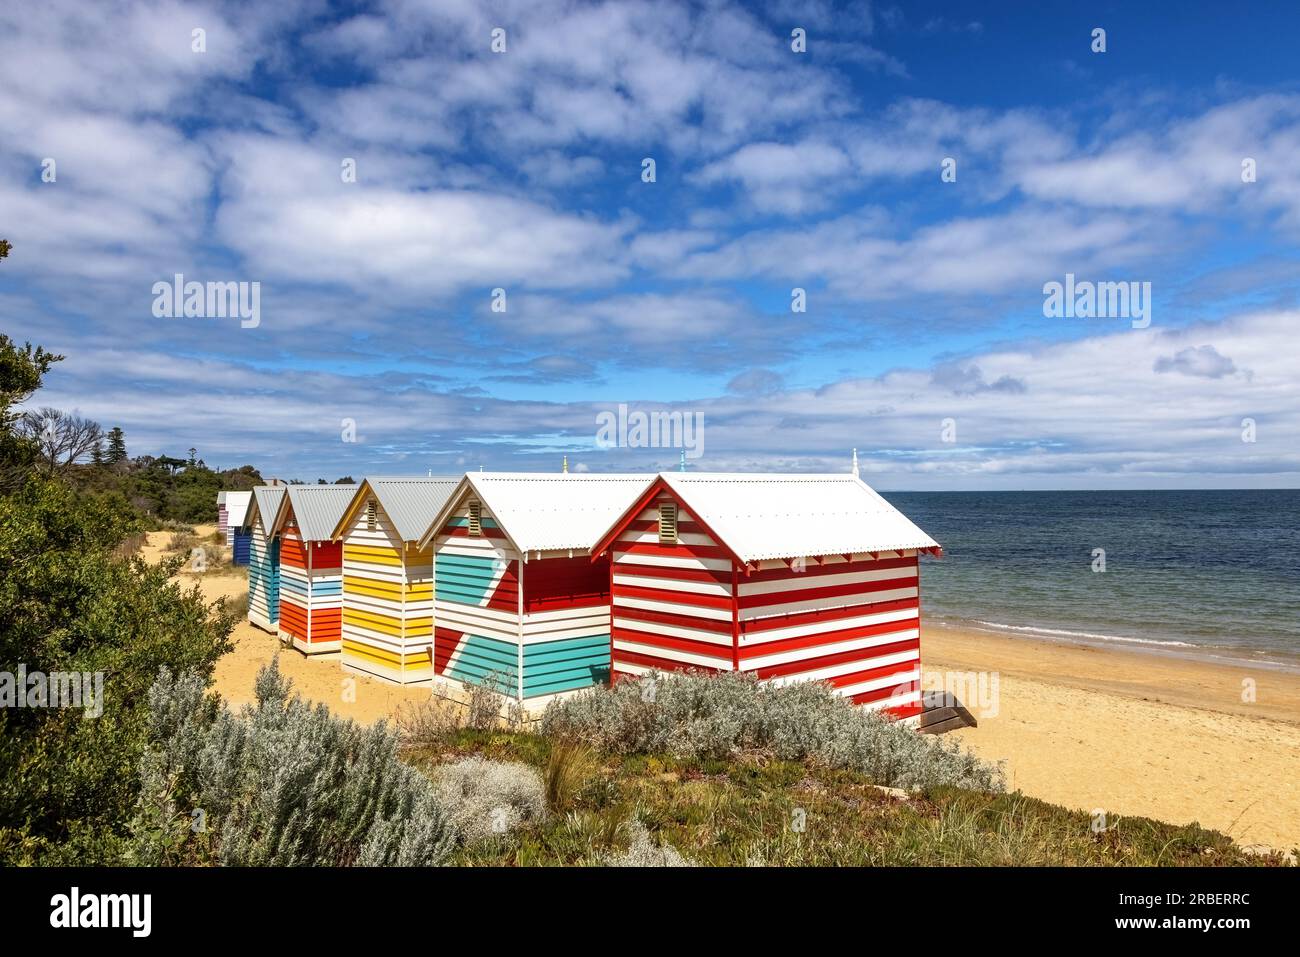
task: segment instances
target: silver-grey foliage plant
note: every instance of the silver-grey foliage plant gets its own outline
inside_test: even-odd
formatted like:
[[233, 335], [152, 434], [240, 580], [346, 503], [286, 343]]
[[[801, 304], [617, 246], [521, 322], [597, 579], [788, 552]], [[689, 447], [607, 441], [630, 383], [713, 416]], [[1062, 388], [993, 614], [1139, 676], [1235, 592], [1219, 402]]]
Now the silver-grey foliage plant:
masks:
[[624, 680], [611, 687], [598, 687], [550, 704], [543, 717], [542, 730], [545, 735], [574, 738], [614, 753], [666, 753], [685, 758], [724, 758], [747, 752], [767, 752], [783, 760], [813, 760], [828, 766], [855, 770], [881, 785], [921, 789], [945, 785], [988, 791], [1004, 790], [1001, 768], [983, 761], [956, 743], [921, 734], [902, 723], [856, 706], [821, 681], [772, 686], [746, 674], [651, 673], [637, 680]]
[[274, 662], [257, 675], [255, 704], [236, 713], [206, 697], [201, 679], [162, 672], [150, 691], [150, 746], [142, 766], [142, 793], [133, 831], [133, 857], [141, 864], [176, 863], [190, 855], [228, 865], [431, 865], [441, 863], [454, 847], [454, 831], [429, 779], [397, 758], [398, 736], [383, 722], [367, 727], [331, 715], [323, 705], [313, 706], [294, 693]]
[[522, 825], [540, 821], [546, 813], [545, 791], [541, 776], [534, 768], [522, 763], [497, 761], [470, 756], [437, 768], [433, 774], [439, 803], [445, 808], [460, 841], [469, 844], [513, 831]]
[[629, 849], [620, 853], [607, 856], [601, 863], [606, 866], [619, 867], [690, 867], [696, 865], [670, 845], [656, 843], [642, 822], [635, 819], [627, 825], [630, 835]]

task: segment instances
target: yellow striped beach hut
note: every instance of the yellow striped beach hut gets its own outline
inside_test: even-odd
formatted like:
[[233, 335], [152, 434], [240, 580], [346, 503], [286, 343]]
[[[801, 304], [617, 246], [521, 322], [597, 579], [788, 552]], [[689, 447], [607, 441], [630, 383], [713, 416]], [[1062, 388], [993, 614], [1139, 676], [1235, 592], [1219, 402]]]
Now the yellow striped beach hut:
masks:
[[345, 669], [404, 684], [431, 680], [433, 673], [430, 650], [432, 644], [434, 575], [432, 546], [420, 548], [417, 544], [456, 487], [460, 477], [369, 477], [361, 483], [330, 537], [342, 542], [342, 591], [341, 662]]

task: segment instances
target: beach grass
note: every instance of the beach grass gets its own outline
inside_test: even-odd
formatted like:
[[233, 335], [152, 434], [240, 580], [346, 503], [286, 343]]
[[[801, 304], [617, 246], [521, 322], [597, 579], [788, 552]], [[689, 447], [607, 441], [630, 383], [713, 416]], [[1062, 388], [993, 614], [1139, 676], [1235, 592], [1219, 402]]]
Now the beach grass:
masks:
[[999, 794], [943, 786], [918, 793], [879, 788], [858, 772], [750, 755], [727, 759], [683, 760], [668, 755], [571, 753], [571, 745], [526, 732], [457, 729], [438, 744], [427, 741], [403, 755], [406, 760], [430, 771], [439, 764], [470, 754], [533, 765], [546, 775], [564, 778], [552, 792], [560, 801], [546, 818], [521, 832], [460, 848], [451, 862], [463, 865], [514, 866], [601, 865], [623, 853], [642, 828], [657, 845], [675, 849], [692, 864], [714, 866], [1205, 866], [1282, 864], [1281, 858], [1249, 855], [1224, 835], [1195, 825], [1177, 826], [1145, 818], [1117, 818], [1095, 831], [1093, 816], [1015, 793]]

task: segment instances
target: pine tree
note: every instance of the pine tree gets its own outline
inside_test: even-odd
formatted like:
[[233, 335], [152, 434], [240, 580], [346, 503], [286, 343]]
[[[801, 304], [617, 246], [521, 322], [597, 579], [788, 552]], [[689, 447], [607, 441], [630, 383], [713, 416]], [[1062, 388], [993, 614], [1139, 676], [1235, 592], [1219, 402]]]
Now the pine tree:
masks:
[[119, 427], [115, 427], [108, 433], [108, 462], [114, 464], [126, 461], [127, 457], [127, 450], [123, 430]]
[[101, 440], [96, 442], [91, 452], [92, 464], [97, 467], [103, 466], [106, 462], [103, 442]]

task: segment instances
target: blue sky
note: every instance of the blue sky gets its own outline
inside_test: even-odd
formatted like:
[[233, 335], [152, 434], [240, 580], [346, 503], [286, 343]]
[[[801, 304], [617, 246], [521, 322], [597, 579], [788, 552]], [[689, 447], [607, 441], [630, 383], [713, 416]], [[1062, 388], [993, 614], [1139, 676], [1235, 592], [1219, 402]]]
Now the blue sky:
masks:
[[[0, 270], [0, 330], [67, 353], [38, 399], [125, 429], [132, 454], [181, 454], [192, 444], [207, 462], [292, 478], [517, 469], [641, 470], [676, 467], [677, 448], [599, 448], [597, 416], [619, 409], [680, 412], [704, 423], [697, 470], [842, 470], [857, 446], [866, 478], [883, 489], [1295, 486], [1300, 478], [1300, 387], [1294, 366], [1300, 258], [1300, 93], [1292, 64], [1300, 10], [1282, 3], [1241, 9], [1212, 5], [1057, 4], [603, 3], [76, 3], [59, 1], [0, 9], [0, 231], [16, 248]], [[260, 282], [260, 325], [243, 329], [236, 318], [154, 317], [152, 286], [179, 273], [194, 281]], [[1150, 327], [1121, 318], [1046, 318], [1043, 286], [1072, 274], [1084, 281], [1151, 283]], [[807, 311], [791, 311], [792, 289], [806, 290]], [[794, 29], [806, 31], [806, 53], [791, 49]], [[493, 289], [505, 290], [505, 312], [492, 311]], [[1092, 51], [1096, 27], [1105, 29], [1106, 52]]]

